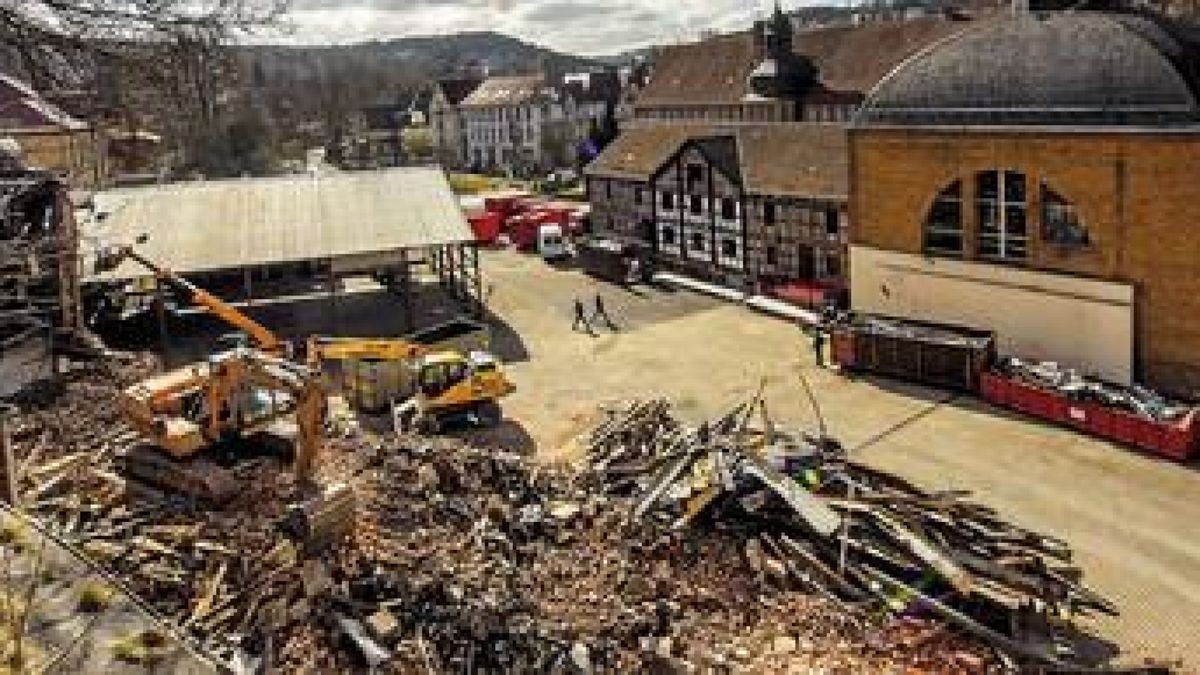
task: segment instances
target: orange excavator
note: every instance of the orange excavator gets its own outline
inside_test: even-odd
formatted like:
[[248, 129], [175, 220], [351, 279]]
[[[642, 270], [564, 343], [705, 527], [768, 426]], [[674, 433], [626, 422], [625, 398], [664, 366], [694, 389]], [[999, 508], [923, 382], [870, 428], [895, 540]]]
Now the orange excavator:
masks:
[[139, 382], [124, 391], [121, 403], [125, 418], [148, 443], [121, 458], [124, 471], [140, 480], [216, 504], [230, 500], [239, 488], [231, 473], [202, 455], [216, 445], [233, 445], [264, 434], [289, 436], [294, 450], [294, 470], [298, 481], [308, 483], [324, 441], [326, 395], [317, 372], [281, 357], [285, 345], [274, 333], [219, 298], [140, 255], [128, 246], [101, 255], [101, 269], [114, 269], [128, 259], [138, 262], [187, 298], [247, 334], [255, 344], [210, 356], [205, 360]]

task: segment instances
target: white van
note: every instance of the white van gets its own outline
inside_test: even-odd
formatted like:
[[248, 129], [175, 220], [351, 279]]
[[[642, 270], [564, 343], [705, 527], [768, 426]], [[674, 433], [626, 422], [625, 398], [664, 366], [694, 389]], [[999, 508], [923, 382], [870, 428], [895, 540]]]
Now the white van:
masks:
[[562, 226], [555, 224], [544, 224], [538, 228], [538, 252], [545, 261], [558, 260], [569, 256], [564, 233]]

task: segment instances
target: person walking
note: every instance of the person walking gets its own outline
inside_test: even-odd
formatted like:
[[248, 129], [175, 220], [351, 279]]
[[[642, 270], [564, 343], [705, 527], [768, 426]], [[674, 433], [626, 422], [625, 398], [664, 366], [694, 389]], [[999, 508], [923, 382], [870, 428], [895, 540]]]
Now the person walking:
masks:
[[618, 328], [610, 316], [607, 311], [601, 295], [596, 293], [594, 304], [595, 308], [593, 318], [597, 323], [602, 319], [606, 327], [610, 330], [616, 332]]
[[819, 368], [825, 368], [825, 360], [824, 351], [826, 339], [825, 332], [825, 326], [819, 323], [813, 327], [813, 347], [816, 365]]
[[578, 298], [574, 298], [574, 321], [572, 327], [572, 331], [578, 331], [581, 325], [589, 335], [595, 335], [592, 327], [588, 320], [583, 302]]

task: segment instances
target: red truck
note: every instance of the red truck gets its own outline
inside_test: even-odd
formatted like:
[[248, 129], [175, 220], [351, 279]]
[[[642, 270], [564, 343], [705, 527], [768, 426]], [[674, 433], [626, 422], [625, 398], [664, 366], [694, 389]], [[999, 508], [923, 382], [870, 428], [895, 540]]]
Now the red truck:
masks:
[[469, 216], [468, 220], [475, 236], [477, 242], [487, 245], [495, 245], [502, 230], [503, 220], [501, 214], [489, 211]]

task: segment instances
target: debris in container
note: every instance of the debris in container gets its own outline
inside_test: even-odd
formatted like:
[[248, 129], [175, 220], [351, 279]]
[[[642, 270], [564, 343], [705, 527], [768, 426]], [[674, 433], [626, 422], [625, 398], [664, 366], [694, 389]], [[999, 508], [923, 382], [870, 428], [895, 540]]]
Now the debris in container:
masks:
[[1194, 411], [1194, 406], [1172, 401], [1149, 389], [1136, 385], [1128, 387], [1085, 376], [1077, 371], [1053, 362], [1030, 362], [1014, 357], [1000, 359], [996, 371], [1025, 383], [1043, 389], [1062, 393], [1077, 401], [1093, 401], [1105, 406], [1131, 412], [1145, 419], [1158, 422], [1175, 422], [1181, 420]]

